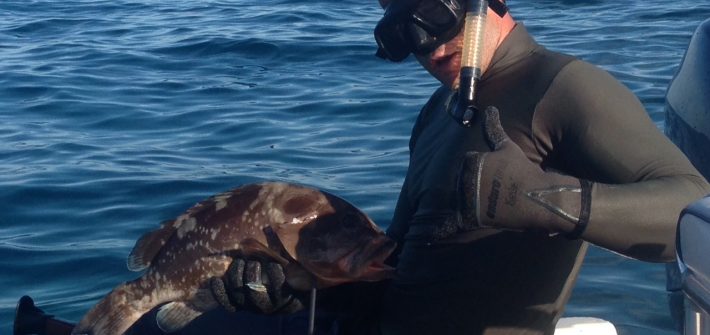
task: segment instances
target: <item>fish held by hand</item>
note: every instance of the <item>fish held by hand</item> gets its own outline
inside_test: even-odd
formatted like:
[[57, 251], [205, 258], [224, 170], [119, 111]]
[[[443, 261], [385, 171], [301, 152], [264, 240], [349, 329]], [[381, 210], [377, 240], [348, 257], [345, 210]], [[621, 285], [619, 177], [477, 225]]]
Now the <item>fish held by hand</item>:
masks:
[[379, 281], [393, 276], [395, 270], [383, 263], [395, 249], [395, 243], [362, 212], [346, 201], [331, 194], [299, 185], [272, 182], [247, 185], [212, 197], [195, 205], [174, 220], [164, 222], [159, 229], [146, 234], [138, 240], [128, 259], [128, 268], [134, 271], [145, 271], [141, 277], [118, 286], [87, 313], [71, 334], [111, 335], [122, 334], [144, 314], [160, 304], [167, 303], [159, 309], [156, 319], [161, 329], [170, 332], [178, 330], [203, 313], [220, 307], [209, 289], [210, 279], [222, 277], [234, 257], [251, 257], [269, 259], [283, 265], [287, 283], [294, 289], [307, 290], [313, 287], [324, 288], [355, 281]]

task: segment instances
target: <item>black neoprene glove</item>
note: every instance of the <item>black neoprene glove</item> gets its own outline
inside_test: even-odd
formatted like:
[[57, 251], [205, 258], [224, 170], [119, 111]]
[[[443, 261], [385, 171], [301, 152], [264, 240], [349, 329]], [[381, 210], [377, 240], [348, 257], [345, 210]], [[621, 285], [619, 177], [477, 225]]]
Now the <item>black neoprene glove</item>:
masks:
[[542, 230], [551, 234], [565, 233], [571, 238], [577, 238], [583, 233], [590, 216], [592, 182], [587, 181], [557, 173], [545, 171], [527, 158], [519, 146], [509, 139], [500, 123], [498, 110], [494, 107], [488, 107], [485, 111], [484, 132], [492, 152], [470, 152], [466, 154], [460, 175], [461, 210], [463, 230], [470, 230], [479, 227], [494, 227], [519, 231], [526, 230]]
[[279, 263], [270, 261], [235, 258], [222, 278], [212, 278], [210, 283], [212, 292], [217, 301], [228, 311], [244, 310], [255, 313], [264, 314], [286, 314], [295, 312], [302, 309], [307, 298], [307, 292], [303, 292], [292, 289], [286, 282], [283, 268]]

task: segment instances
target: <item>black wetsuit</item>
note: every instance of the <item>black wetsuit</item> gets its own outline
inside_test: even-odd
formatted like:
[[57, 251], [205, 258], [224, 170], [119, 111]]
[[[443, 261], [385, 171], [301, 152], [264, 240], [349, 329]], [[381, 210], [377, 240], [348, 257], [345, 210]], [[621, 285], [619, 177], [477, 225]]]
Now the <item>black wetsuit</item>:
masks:
[[[465, 128], [457, 125], [445, 110], [452, 91], [441, 86], [419, 114], [411, 136], [409, 168], [388, 234], [401, 243], [397, 276], [385, 294], [382, 316], [382, 328], [385, 334], [551, 334], [569, 297], [586, 251], [585, 242], [539, 232], [518, 232], [482, 229], [460, 235], [451, 240], [432, 242], [422, 227], [440, 224], [456, 214], [458, 175], [464, 154], [470, 150], [489, 151], [480, 126]], [[530, 160], [545, 169], [606, 184], [622, 184], [618, 188], [600, 187], [593, 192], [591, 226], [595, 220], [611, 220], [627, 228], [612, 233], [644, 234], [644, 226], [665, 221], [673, 225], [682, 206], [708, 192], [706, 182], [679, 151], [658, 131], [635, 96], [604, 71], [572, 57], [549, 51], [535, 43], [522, 25], [517, 25], [496, 52], [490, 68], [483, 76], [478, 97], [478, 106], [496, 106], [500, 111], [502, 125], [512, 140], [520, 146]], [[634, 245], [628, 248], [647, 248], [653, 253], [673, 247], [666, 245]]]

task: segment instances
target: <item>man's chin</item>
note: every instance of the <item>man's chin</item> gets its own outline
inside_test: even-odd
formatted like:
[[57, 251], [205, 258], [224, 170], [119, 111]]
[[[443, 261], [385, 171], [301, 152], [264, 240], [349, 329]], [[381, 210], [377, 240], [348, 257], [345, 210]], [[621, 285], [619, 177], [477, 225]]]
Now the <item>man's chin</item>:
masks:
[[446, 71], [440, 70], [442, 71], [429, 71], [432, 76], [438, 80], [441, 84], [451, 89], [458, 88], [459, 83], [460, 71], [456, 70], [452, 70]]
[[452, 90], [456, 90], [459, 88], [460, 82], [459, 77], [457, 76], [452, 79], [451, 78], [447, 78], [443, 80], [440, 81], [443, 85]]

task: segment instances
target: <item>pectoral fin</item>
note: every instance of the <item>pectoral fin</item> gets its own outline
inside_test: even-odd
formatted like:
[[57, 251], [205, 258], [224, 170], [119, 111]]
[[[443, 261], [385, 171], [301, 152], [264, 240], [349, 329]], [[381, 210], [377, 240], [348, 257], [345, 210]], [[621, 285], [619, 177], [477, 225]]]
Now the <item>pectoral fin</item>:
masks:
[[142, 236], [136, 243], [127, 260], [127, 266], [130, 271], [141, 271], [147, 268], [158, 253], [170, 238], [176, 230], [173, 224], [174, 220], [169, 220], [162, 223], [161, 227]]
[[280, 254], [257, 240], [249, 238], [244, 240], [240, 243], [240, 250], [245, 257], [251, 258], [255, 258], [268, 261], [276, 261], [283, 267], [287, 283], [292, 287], [299, 290], [309, 290], [317, 285], [315, 277], [311, 273], [296, 262], [290, 261]]
[[171, 302], [160, 307], [156, 316], [156, 321], [159, 328], [166, 333], [173, 333], [185, 327], [189, 323], [202, 314], [203, 312], [195, 309], [191, 306], [184, 302]]

